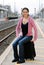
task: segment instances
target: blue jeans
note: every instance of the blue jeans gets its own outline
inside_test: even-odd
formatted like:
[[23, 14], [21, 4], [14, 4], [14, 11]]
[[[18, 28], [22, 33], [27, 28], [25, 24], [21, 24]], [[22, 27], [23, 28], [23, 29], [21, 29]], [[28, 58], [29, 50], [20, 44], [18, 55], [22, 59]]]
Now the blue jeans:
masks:
[[[21, 36], [17, 38], [13, 44], [14, 57], [16, 59], [24, 60], [24, 51], [23, 44], [27, 42], [28, 41], [32, 40], [32, 36]], [[18, 53], [17, 49], [17, 45], [19, 45], [19, 57], [18, 54], [17, 51]]]

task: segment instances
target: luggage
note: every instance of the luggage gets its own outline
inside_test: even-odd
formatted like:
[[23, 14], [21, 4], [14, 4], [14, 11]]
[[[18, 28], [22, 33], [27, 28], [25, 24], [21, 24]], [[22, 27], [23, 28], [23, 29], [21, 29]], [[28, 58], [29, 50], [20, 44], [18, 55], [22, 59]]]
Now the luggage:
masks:
[[24, 47], [24, 58], [26, 59], [30, 59], [32, 56], [34, 58], [36, 55], [34, 44], [34, 42], [29, 41], [23, 45]]

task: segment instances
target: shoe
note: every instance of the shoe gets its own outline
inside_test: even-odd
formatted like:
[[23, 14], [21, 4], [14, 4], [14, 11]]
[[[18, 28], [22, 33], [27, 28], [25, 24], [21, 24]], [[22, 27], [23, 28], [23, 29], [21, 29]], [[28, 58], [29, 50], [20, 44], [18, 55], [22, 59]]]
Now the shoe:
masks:
[[25, 60], [21, 61], [20, 59], [17, 63], [18, 64], [25, 63]]
[[13, 59], [12, 62], [17, 62], [19, 60], [17, 59]]

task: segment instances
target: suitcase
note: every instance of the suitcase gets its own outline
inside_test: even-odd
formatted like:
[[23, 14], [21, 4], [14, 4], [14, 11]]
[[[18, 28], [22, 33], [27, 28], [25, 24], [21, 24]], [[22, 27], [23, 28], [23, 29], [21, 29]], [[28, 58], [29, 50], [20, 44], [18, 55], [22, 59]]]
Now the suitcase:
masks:
[[34, 42], [29, 41], [23, 45], [24, 47], [24, 58], [26, 59], [30, 59], [32, 56], [34, 58], [36, 55], [34, 44]]

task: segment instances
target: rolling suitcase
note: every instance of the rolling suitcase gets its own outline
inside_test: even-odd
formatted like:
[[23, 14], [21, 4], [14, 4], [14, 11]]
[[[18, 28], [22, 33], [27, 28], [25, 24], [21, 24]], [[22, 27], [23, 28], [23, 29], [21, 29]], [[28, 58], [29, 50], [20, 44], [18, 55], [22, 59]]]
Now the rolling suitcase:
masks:
[[34, 44], [34, 42], [32, 42], [28, 41], [28, 42], [24, 44], [24, 58], [26, 59], [30, 59], [31, 57], [35, 57], [36, 55]]

